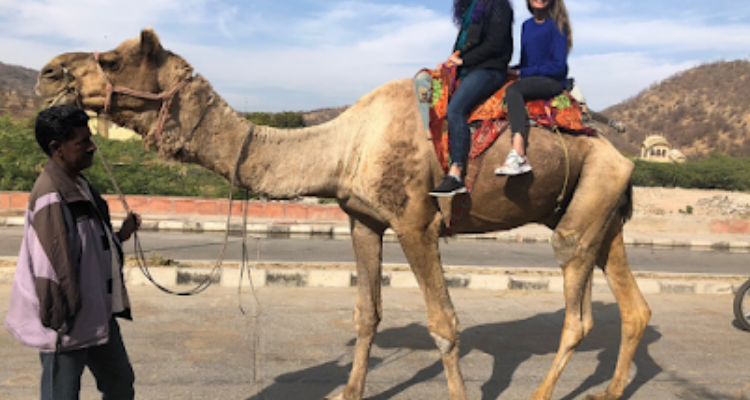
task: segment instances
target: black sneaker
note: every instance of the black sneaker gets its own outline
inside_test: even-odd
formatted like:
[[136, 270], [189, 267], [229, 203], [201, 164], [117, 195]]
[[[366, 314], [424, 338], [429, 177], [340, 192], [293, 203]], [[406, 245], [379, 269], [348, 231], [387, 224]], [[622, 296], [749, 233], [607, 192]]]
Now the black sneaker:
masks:
[[460, 193], [466, 193], [467, 191], [466, 187], [464, 183], [449, 175], [448, 175], [443, 178], [441, 183], [434, 189], [429, 193], [431, 196], [438, 197], [450, 197]]

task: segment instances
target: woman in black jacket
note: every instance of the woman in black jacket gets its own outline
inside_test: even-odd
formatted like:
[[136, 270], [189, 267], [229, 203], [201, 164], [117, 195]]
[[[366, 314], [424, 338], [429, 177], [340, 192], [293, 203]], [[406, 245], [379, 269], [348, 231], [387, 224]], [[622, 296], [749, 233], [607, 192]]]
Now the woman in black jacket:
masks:
[[477, 105], [501, 88], [505, 81], [509, 62], [512, 56], [513, 48], [512, 26], [513, 20], [513, 11], [508, 0], [454, 0], [453, 11], [453, 21], [460, 28], [453, 52], [444, 65], [458, 67], [457, 73], [460, 83], [449, 103], [447, 113], [449, 132], [449, 142], [451, 163], [449, 173], [437, 187], [429, 193], [434, 196], [452, 196], [458, 193], [466, 193], [466, 188], [462, 180], [471, 142], [471, 137], [467, 119], [471, 110]]

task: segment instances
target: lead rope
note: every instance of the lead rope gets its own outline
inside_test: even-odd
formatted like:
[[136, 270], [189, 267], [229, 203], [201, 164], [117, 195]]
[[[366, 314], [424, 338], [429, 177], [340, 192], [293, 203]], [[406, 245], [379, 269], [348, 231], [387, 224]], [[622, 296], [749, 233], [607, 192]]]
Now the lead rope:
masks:
[[[242, 281], [246, 272], [255, 305], [252, 317], [252, 324], [256, 329], [252, 329], [253, 353], [253, 376], [252, 380], [255, 385], [255, 395], [259, 395], [262, 382], [258, 379], [260, 366], [260, 360], [258, 356], [260, 345], [259, 323], [261, 315], [261, 305], [260, 305], [248, 262], [249, 256], [247, 242], [247, 212], [249, 204], [249, 191], [246, 190], [243, 205], [242, 238], [243, 236], [241, 261], [239, 269], [238, 301], [240, 310], [244, 316], [246, 314], [242, 299]], [[238, 152], [232, 176], [231, 190], [233, 191], [234, 185], [234, 179], [236, 178], [242, 154], [252, 136], [256, 125], [252, 125]], [[232, 208], [230, 198], [229, 210], [228, 215], [231, 216]], [[260, 243], [258, 243], [258, 260], [260, 259]], [[227, 222], [227, 233], [229, 230], [229, 222]]]
[[[171, 295], [184, 296], [199, 294], [208, 288], [213, 282], [214, 277], [220, 277], [219, 272], [225, 256], [230, 228], [235, 181], [243, 152], [252, 137], [256, 126], [252, 125], [239, 148], [230, 180], [230, 189], [227, 219], [224, 242], [215, 266], [205, 279], [194, 288], [184, 292], [176, 292], [164, 287], [155, 281], [147, 267], [137, 231], [134, 232], [134, 249], [140, 270], [149, 281], [162, 291]], [[252, 316], [252, 323], [257, 328], [253, 330], [253, 381], [256, 385], [256, 394], [259, 393], [262, 381], [258, 380], [258, 371], [260, 367], [260, 362], [258, 355], [260, 344], [260, 336], [257, 329], [261, 314], [261, 307], [257, 295], [248, 263], [247, 238], [247, 212], [249, 201], [247, 190], [243, 206], [243, 216], [242, 233], [243, 237], [242, 258], [239, 270], [240, 277], [238, 291], [239, 308], [243, 315], [247, 315], [242, 304], [242, 282], [245, 271], [247, 271], [248, 280], [252, 293], [255, 305], [255, 312]], [[130, 214], [131, 210], [110, 169], [101, 151], [99, 151], [99, 157], [112, 184], [117, 193], [125, 211]]]
[[558, 127], [555, 127], [555, 131], [559, 138], [564, 151], [566, 164], [565, 173], [565, 177], [563, 187], [560, 194], [557, 198], [557, 205], [555, 209], [556, 214], [560, 212], [562, 208], [562, 203], [566, 194], [570, 176], [570, 161], [568, 149], [563, 138], [561, 133]]
[[[137, 231], [134, 232], [134, 251], [139, 268], [146, 278], [155, 286], [162, 291], [169, 294], [179, 296], [188, 296], [198, 294], [206, 290], [214, 281], [220, 279], [220, 272], [226, 253], [230, 228], [232, 206], [236, 175], [238, 168], [241, 155], [244, 148], [254, 130], [254, 125], [249, 131], [243, 142], [238, 153], [230, 182], [229, 205], [229, 210], [223, 244], [215, 265], [206, 277], [192, 289], [185, 291], [174, 291], [158, 283], [153, 277], [146, 263], [142, 247]], [[97, 153], [126, 213], [131, 214], [132, 212], [114, 176], [108, 163], [104, 157], [101, 151]], [[243, 227], [243, 233], [246, 234], [246, 227]]]

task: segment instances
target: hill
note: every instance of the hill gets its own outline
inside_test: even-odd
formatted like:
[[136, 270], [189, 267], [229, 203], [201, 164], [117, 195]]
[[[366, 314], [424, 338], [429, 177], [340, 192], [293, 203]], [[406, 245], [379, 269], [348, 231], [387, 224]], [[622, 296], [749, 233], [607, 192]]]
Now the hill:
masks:
[[[701, 158], [713, 152], [720, 152], [731, 156], [750, 157], [750, 60], [736, 60], [705, 64], [677, 74], [648, 88], [631, 98], [602, 112], [621, 121], [629, 128], [624, 134], [608, 133], [607, 136], [619, 150], [631, 155], [637, 155], [641, 144], [648, 135], [660, 134], [666, 137], [672, 146], [680, 150], [691, 159]], [[32, 115], [42, 104], [34, 94], [37, 71], [0, 62], [0, 115], [10, 114], [14, 118], [25, 118]], [[320, 124], [329, 121], [344, 112], [348, 107], [343, 106], [302, 112], [298, 112], [308, 126]]]
[[329, 121], [337, 117], [347, 109], [350, 107], [348, 106], [340, 106], [342, 107], [327, 108], [304, 112], [300, 112], [307, 126], [318, 125]]
[[6, 64], [0, 62], [0, 115], [8, 114], [16, 118], [24, 118], [33, 114], [41, 105], [41, 100], [35, 96], [34, 89], [38, 72], [30, 69], [18, 66]]
[[[41, 102], [34, 92], [38, 71], [23, 67], [0, 62], [0, 116], [8, 114], [15, 119], [25, 118], [32, 115], [35, 111], [41, 107]], [[310, 126], [325, 123], [335, 118], [346, 110], [349, 106], [340, 106], [342, 107], [326, 108], [309, 111], [296, 112], [304, 119], [306, 125]]]
[[642, 142], [648, 135], [657, 134], [665, 136], [673, 147], [678, 148], [690, 159], [702, 158], [713, 152], [719, 152], [731, 156], [750, 157], [750, 60], [736, 60], [705, 64], [677, 74], [648, 88], [636, 96], [603, 111], [607, 115], [623, 122], [629, 130], [624, 134], [611, 134], [607, 135], [616, 147], [627, 154], [636, 155]]

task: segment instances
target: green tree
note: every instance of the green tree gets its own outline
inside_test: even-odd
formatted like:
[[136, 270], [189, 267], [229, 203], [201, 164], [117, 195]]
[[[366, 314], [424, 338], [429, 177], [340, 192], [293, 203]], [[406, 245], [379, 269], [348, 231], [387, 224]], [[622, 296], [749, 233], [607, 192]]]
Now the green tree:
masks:
[[276, 113], [256, 112], [247, 114], [246, 118], [255, 124], [280, 128], [298, 128], [306, 126], [303, 116], [298, 113], [289, 111], [285, 111], [280, 113]]
[[[110, 140], [95, 135], [95, 141], [101, 154], [109, 165], [121, 191], [125, 194], [210, 197], [217, 198], [227, 197], [229, 192], [229, 181], [199, 166], [161, 160], [156, 153], [145, 151], [139, 140], [121, 141]], [[27, 121], [15, 122], [4, 116], [0, 121], [0, 171], [0, 190], [23, 191], [30, 191], [48, 158], [39, 148], [34, 137], [32, 124]], [[115, 194], [115, 189], [98, 155], [92, 167], [83, 173], [101, 193]], [[240, 199], [245, 197], [244, 190], [235, 197]]]

